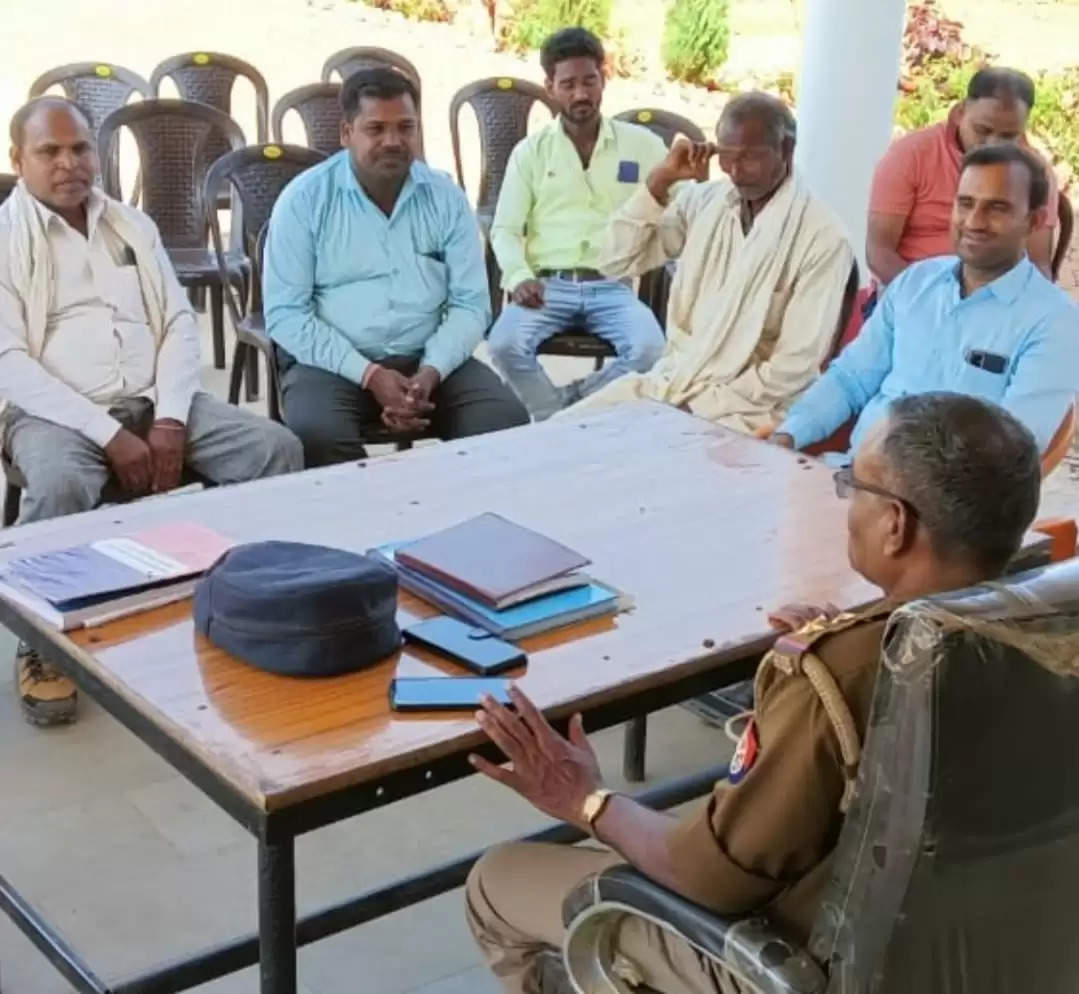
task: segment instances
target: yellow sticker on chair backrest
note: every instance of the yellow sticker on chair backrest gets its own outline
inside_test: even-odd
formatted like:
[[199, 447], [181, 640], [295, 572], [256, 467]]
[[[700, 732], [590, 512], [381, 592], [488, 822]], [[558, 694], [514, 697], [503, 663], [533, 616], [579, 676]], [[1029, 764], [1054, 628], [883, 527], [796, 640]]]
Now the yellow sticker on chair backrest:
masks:
[[643, 110], [637, 113], [637, 119], [639, 123], [649, 123], [653, 118], [653, 113], [648, 110]]
[[502, 90], [509, 90], [514, 88], [514, 81], [510, 78], [500, 78], [497, 82], [497, 87]]
[[211, 59], [209, 54], [205, 53], [195, 53], [192, 60], [196, 65], [206, 65], [210, 63]]
[[262, 152], [265, 158], [273, 160], [280, 158], [283, 154], [283, 150], [279, 145], [265, 145]]
[[97, 76], [104, 78], [112, 76], [113, 70], [111, 66], [106, 64], [100, 64], [95, 67], [95, 72]]

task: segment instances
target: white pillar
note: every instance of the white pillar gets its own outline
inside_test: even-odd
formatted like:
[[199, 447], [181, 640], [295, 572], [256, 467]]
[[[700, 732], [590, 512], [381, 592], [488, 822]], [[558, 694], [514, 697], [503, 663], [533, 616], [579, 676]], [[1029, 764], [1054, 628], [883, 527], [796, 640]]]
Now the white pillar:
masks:
[[813, 192], [830, 205], [847, 227], [862, 270], [863, 283], [867, 278], [864, 254], [867, 206], [872, 173], [891, 136], [906, 5], [905, 0], [806, 0], [803, 30], [803, 53], [797, 96], [798, 137], [795, 162]]

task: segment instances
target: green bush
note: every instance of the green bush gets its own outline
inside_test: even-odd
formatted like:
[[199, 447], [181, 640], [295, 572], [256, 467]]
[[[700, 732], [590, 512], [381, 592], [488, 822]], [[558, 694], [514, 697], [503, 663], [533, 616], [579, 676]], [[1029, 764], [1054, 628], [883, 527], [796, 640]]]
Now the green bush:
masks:
[[726, 61], [730, 43], [729, 12], [729, 0], [673, 0], [666, 19], [662, 49], [663, 62], [669, 74], [675, 79], [693, 83], [706, 83]]
[[1072, 66], [1059, 73], [1040, 73], [1037, 78], [1037, 92], [1036, 103], [1031, 118], [1030, 129], [1047, 148], [1055, 161], [1066, 163], [1069, 168], [1069, 174], [1065, 179], [1072, 182], [1079, 176], [1079, 91], [1079, 66]]
[[451, 12], [445, 0], [362, 0], [366, 5], [379, 9], [399, 13], [408, 18], [415, 20], [439, 22], [448, 22], [452, 20]]
[[609, 36], [612, 0], [513, 0], [509, 14], [503, 26], [502, 47], [517, 51], [524, 51], [540, 48], [549, 36], [560, 29], [571, 26], [584, 27], [603, 39]]

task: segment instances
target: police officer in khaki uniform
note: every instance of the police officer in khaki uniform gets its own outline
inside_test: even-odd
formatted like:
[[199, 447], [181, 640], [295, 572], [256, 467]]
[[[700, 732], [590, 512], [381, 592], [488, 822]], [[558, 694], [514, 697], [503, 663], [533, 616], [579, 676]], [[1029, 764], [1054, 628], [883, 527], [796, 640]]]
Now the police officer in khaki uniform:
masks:
[[[511, 994], [540, 994], [540, 953], [562, 945], [562, 899], [586, 876], [625, 861], [659, 883], [723, 915], [762, 912], [803, 942], [808, 937], [854, 782], [862, 738], [866, 731], [884, 628], [890, 609], [904, 601], [998, 577], [1017, 550], [1038, 506], [1040, 484], [1039, 454], [1030, 432], [1005, 411], [979, 399], [940, 392], [901, 398], [860, 449], [851, 468], [836, 474], [837, 495], [848, 498], [849, 553], [852, 567], [883, 590], [885, 599], [862, 614], [825, 614], [778, 641], [756, 675], [755, 712], [736, 749], [728, 777], [696, 813], [679, 820], [606, 790], [579, 716], [571, 721], [568, 741], [556, 733], [522, 693], [513, 691], [516, 714], [489, 700], [476, 718], [511, 762], [501, 768], [473, 756], [476, 768], [518, 792], [542, 811], [588, 830], [610, 850], [513, 843], [493, 848], [476, 864], [467, 884], [467, 920], [491, 968]], [[617, 939], [620, 958], [634, 982], [668, 994], [737, 994], [735, 979], [711, 966], [687, 944], [642, 919], [628, 918]], [[805, 616], [805, 609], [792, 609], [775, 616], [789, 623]]]

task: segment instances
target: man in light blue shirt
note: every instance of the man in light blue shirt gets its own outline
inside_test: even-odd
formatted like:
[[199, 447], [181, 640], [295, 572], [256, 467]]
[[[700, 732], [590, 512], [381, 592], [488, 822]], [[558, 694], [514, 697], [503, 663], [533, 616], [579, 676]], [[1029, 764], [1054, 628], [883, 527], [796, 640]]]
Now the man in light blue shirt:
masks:
[[952, 219], [956, 255], [927, 260], [909, 267], [889, 287], [876, 311], [858, 336], [793, 407], [772, 439], [779, 444], [800, 449], [826, 438], [854, 416], [858, 416], [850, 442], [854, 449], [899, 396], [942, 390], [969, 394], [1000, 404], [1032, 430], [1043, 454], [1079, 390], [1079, 309], [1066, 294], [1047, 280], [1025, 256], [1026, 240], [1044, 219], [1048, 186], [1045, 170], [1029, 152], [1015, 145], [993, 145], [973, 150], [964, 161]]
[[494, 372], [471, 356], [489, 324], [489, 295], [478, 229], [464, 194], [449, 178], [418, 161], [418, 117], [412, 81], [388, 68], [355, 73], [342, 87], [342, 152], [299, 176], [282, 194], [272, 213], [265, 260], [264, 292], [267, 329], [277, 348], [285, 423], [301, 438], [308, 467], [364, 458], [363, 436], [379, 423], [403, 435], [432, 430], [442, 438], [458, 438], [528, 423], [528, 414]]

